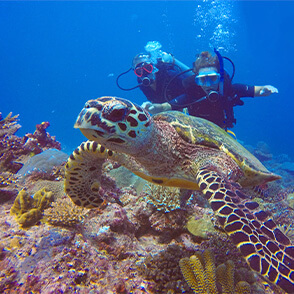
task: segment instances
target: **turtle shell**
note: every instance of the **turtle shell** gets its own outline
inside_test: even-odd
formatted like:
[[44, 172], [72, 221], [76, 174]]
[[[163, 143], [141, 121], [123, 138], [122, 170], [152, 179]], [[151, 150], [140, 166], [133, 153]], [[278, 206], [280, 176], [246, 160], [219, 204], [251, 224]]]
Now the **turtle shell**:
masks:
[[240, 183], [243, 186], [249, 186], [256, 185], [275, 180], [280, 179], [280, 176], [274, 174], [268, 171], [266, 167], [252, 154], [232, 137], [224, 130], [210, 121], [200, 118], [192, 116], [188, 116], [178, 111], [167, 111], [169, 112], [164, 112], [154, 115], [153, 118], [156, 121], [165, 121], [170, 123], [175, 129], [182, 139], [189, 143], [206, 146], [220, 150], [224, 152], [236, 162], [243, 172], [245, 177]]

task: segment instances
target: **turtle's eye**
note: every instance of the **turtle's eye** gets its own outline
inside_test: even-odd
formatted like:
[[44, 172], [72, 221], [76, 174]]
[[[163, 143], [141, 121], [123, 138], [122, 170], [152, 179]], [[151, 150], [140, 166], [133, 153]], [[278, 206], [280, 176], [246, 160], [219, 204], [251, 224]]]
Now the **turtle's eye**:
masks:
[[108, 113], [107, 118], [109, 120], [115, 122], [123, 120], [125, 118], [127, 110], [125, 107], [121, 108], [115, 107]]

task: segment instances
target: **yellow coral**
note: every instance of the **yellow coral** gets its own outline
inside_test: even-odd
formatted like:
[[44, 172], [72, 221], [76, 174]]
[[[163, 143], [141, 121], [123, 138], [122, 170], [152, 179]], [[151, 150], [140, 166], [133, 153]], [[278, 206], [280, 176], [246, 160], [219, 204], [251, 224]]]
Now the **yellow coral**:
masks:
[[43, 212], [45, 208], [49, 207], [53, 200], [53, 195], [51, 191], [49, 191], [45, 188], [44, 188], [35, 193], [33, 198], [29, 193], [22, 189], [18, 194], [10, 211], [11, 214], [16, 216], [18, 223], [23, 227], [28, 227], [37, 224], [41, 219], [43, 215]]
[[203, 256], [205, 264], [204, 266], [205, 270], [205, 277], [207, 282], [206, 283], [209, 293], [217, 293], [216, 282], [216, 269], [214, 261], [214, 257], [211, 251], [207, 250], [205, 250], [203, 254]]
[[56, 199], [58, 200], [51, 205], [53, 206], [49, 208], [44, 211], [45, 221], [52, 225], [71, 226], [79, 223], [83, 220], [84, 216], [89, 210], [75, 205], [70, 199], [66, 198], [67, 199]]
[[239, 281], [241, 282], [238, 282], [235, 288], [235, 292], [233, 293], [240, 294], [251, 294], [252, 292], [251, 293], [251, 288], [249, 284], [248, 283], [244, 281]]
[[234, 281], [234, 265], [232, 261], [228, 261], [224, 264], [220, 265], [216, 270], [214, 260], [212, 253], [206, 249], [202, 255], [198, 253], [195, 255], [193, 255], [189, 258], [182, 258], [179, 263], [182, 273], [186, 281], [191, 288], [195, 293], [202, 293], [215, 294], [219, 293], [217, 287], [217, 283], [220, 284], [222, 289], [220, 293], [224, 293], [226, 294], [233, 293], [244, 294], [251, 293], [251, 289], [250, 285], [246, 282], [242, 281], [238, 283], [235, 288]]
[[195, 293], [217, 293], [216, 286], [215, 267], [213, 258], [212, 253], [208, 250], [206, 250], [203, 255], [194, 255], [189, 258], [182, 258], [179, 263], [183, 275], [189, 286], [193, 289]]
[[182, 273], [186, 281], [191, 288], [196, 293], [201, 293], [203, 292], [205, 288], [204, 279], [204, 273], [202, 270], [202, 268], [200, 260], [195, 256], [191, 256], [189, 260], [189, 258], [182, 258], [179, 263]]
[[23, 227], [29, 227], [35, 225], [40, 219], [41, 221], [42, 216], [42, 212], [38, 209], [37, 208], [33, 208], [28, 211], [20, 215], [17, 219], [18, 223]]
[[217, 281], [221, 284], [222, 289], [222, 293], [226, 294], [233, 293], [234, 293], [234, 265], [233, 261], [229, 260], [224, 264], [219, 265], [216, 270]]
[[33, 207], [33, 199], [25, 190], [21, 190], [18, 194], [10, 211], [11, 214], [16, 216], [18, 217], [20, 216], [29, 210]]
[[45, 188], [43, 188], [35, 193], [34, 196], [34, 206], [40, 210], [40, 211], [44, 211], [45, 209], [49, 207], [54, 199], [53, 197], [53, 193]]

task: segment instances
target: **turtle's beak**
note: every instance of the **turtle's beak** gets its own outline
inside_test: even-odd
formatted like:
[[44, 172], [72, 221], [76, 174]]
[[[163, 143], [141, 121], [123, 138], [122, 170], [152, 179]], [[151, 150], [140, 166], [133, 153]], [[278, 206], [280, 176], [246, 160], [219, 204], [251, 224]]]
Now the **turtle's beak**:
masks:
[[82, 133], [86, 138], [90, 140], [99, 142], [101, 140], [98, 140], [104, 138], [105, 134], [105, 132], [99, 129], [100, 130], [96, 129], [82, 128], [79, 128]]

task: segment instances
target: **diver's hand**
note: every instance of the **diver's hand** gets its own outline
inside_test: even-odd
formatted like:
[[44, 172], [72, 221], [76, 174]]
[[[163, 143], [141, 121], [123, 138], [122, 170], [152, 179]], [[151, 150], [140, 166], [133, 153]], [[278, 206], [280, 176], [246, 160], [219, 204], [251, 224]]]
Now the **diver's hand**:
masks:
[[159, 104], [161, 103], [156, 103], [144, 102], [141, 106], [146, 110], [152, 114], [154, 114], [165, 111], [171, 110], [171, 105], [168, 103], [167, 102], [165, 103]]
[[259, 96], [268, 96], [274, 93], [278, 93], [278, 89], [270, 85], [268, 85], [261, 87], [261, 90], [259, 92]]

